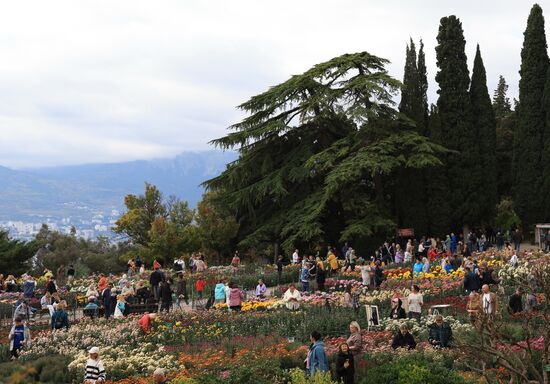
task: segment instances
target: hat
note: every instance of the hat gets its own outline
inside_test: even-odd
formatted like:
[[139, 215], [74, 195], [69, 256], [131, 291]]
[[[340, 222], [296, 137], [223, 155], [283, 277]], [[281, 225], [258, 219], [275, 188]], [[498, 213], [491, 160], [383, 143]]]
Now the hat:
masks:
[[88, 352], [91, 354], [98, 354], [99, 352], [99, 348], [97, 347], [92, 347]]
[[159, 375], [164, 376], [165, 374], [165, 370], [161, 368], [157, 368], [153, 373], [153, 375]]

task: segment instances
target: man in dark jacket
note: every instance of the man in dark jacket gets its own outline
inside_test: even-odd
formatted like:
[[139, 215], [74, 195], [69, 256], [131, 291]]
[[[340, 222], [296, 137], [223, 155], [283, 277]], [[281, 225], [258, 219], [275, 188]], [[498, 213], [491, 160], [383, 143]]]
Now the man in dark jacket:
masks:
[[435, 319], [435, 323], [430, 326], [429, 331], [429, 335], [428, 339], [431, 345], [443, 348], [450, 348], [452, 339], [452, 330], [448, 324], [443, 321], [443, 317], [441, 315], [437, 315]]
[[467, 294], [474, 291], [479, 291], [481, 287], [481, 282], [480, 278], [478, 274], [473, 272], [470, 267], [465, 267], [465, 274], [463, 282], [463, 286], [464, 290]]
[[164, 274], [157, 268], [151, 273], [150, 278], [150, 282], [155, 300], [159, 300], [160, 296], [160, 292], [159, 287], [160, 283], [164, 280]]
[[[111, 293], [113, 288], [113, 284], [109, 283], [106, 288], [105, 288], [101, 294], [103, 304], [104, 308], [104, 314], [106, 318], [110, 318], [108, 317], [112, 314], [111, 311], [111, 302], [112, 304], [111, 297]], [[114, 306], [113, 309], [113, 314], [114, 312]]]
[[398, 333], [394, 337], [392, 343], [392, 348], [395, 349], [402, 348], [406, 348], [410, 350], [416, 348], [416, 343], [411, 333], [410, 334], [406, 325], [402, 324]]

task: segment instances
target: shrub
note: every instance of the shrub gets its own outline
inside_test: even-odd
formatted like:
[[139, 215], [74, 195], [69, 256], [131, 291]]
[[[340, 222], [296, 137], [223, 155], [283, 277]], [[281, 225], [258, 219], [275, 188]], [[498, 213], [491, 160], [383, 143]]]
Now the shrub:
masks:
[[418, 353], [413, 353], [408, 355], [396, 357], [393, 361], [388, 361], [367, 371], [366, 375], [360, 383], [379, 384], [463, 384], [470, 383], [454, 371], [450, 370], [440, 362], [432, 360], [430, 358]]

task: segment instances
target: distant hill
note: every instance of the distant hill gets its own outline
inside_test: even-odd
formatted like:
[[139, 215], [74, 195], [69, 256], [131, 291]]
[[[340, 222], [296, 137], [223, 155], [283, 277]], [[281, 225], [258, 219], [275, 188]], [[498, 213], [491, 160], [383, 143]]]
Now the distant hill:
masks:
[[0, 167], [0, 220], [26, 220], [30, 217], [49, 216], [57, 218], [82, 215], [83, 211], [109, 211], [113, 209], [122, 209], [124, 196], [130, 193], [139, 194], [144, 192], [144, 182], [149, 182], [157, 186], [165, 196], [174, 195], [183, 200], [187, 200], [192, 208], [200, 200], [204, 189], [199, 185], [204, 181], [215, 176], [225, 169], [226, 164], [236, 159], [237, 155], [232, 152], [205, 151], [201, 152], [186, 152], [173, 158], [105, 164], [96, 164], [27, 169], [21, 171]]

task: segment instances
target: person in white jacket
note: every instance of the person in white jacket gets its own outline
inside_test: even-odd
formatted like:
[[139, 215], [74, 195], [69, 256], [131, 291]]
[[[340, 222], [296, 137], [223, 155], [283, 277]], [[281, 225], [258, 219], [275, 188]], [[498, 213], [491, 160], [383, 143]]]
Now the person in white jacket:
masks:
[[300, 306], [301, 296], [300, 292], [297, 290], [294, 284], [290, 284], [289, 287], [285, 293], [284, 292], [283, 301], [286, 303], [286, 307], [290, 310], [295, 310], [299, 309]]

